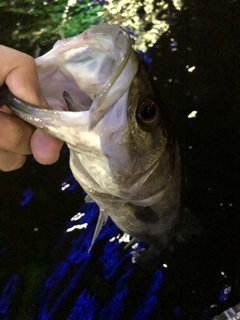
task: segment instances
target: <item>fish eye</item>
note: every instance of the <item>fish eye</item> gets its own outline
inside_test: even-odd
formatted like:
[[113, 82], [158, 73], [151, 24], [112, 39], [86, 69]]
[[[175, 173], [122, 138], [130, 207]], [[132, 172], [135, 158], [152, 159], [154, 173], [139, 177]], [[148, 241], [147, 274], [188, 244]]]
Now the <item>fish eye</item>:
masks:
[[159, 107], [157, 102], [156, 101], [149, 98], [147, 98], [140, 106], [138, 109], [138, 118], [139, 120], [143, 125], [150, 126], [157, 124], [159, 119]]

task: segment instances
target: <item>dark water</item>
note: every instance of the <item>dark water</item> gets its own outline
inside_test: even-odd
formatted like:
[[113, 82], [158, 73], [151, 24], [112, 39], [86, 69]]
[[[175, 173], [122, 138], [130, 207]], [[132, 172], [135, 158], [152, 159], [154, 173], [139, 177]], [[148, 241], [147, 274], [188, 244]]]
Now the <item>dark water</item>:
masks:
[[[164, 34], [148, 53], [151, 60], [151, 68], [166, 108], [175, 121], [182, 150], [182, 156], [187, 178], [186, 199], [188, 207], [201, 222], [203, 230], [201, 235], [186, 242], [174, 244], [174, 253], [164, 254], [155, 264], [140, 266], [132, 263], [131, 254], [132, 249], [124, 250], [124, 243], [119, 243], [117, 236], [122, 234], [109, 219], [90, 254], [88, 250], [96, 222], [98, 210], [95, 204], [83, 204], [84, 193], [73, 178], [68, 166], [68, 152], [65, 148], [59, 161], [51, 166], [41, 166], [30, 157], [22, 169], [9, 173], [0, 173], [1, 200], [0, 205], [0, 319], [132, 319], [136, 320], [149, 319], [172, 319], [195, 320], [209, 319], [240, 302], [240, 271], [239, 230], [240, 222], [237, 204], [239, 196], [239, 132], [238, 128], [239, 110], [239, 66], [240, 14], [239, 1], [185, 1], [186, 10], [182, 10], [171, 24], [170, 32]], [[78, 212], [85, 213], [80, 220], [69, 221]], [[82, 229], [65, 232], [74, 225], [81, 225]], [[198, 111], [196, 118], [187, 118], [193, 110]], [[190, 73], [187, 69], [194, 66], [195, 70]]]

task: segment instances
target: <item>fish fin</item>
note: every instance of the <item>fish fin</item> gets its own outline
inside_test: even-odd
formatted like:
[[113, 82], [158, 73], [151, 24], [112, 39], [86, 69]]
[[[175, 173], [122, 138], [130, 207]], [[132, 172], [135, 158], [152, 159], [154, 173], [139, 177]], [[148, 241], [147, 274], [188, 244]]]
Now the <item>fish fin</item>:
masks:
[[85, 202], [87, 203], [91, 203], [96, 202], [87, 194], [84, 199]]
[[202, 228], [200, 223], [196, 217], [186, 208], [185, 208], [182, 213], [183, 217], [178, 230], [176, 234], [176, 241], [179, 242], [183, 242], [193, 237], [194, 236], [198, 235], [202, 232]]
[[131, 246], [138, 242], [137, 238], [133, 237], [124, 247], [124, 251], [125, 250]]
[[105, 225], [106, 221], [107, 221], [108, 215], [105, 211], [100, 209], [100, 210], [97, 223], [94, 233], [89, 250], [87, 251], [90, 252], [96, 239], [98, 236], [101, 230], [103, 225]]
[[63, 97], [65, 101], [69, 111], [76, 112], [86, 110], [84, 109], [87, 109], [82, 106], [77, 104], [73, 99], [70, 94], [66, 91], [63, 92]]

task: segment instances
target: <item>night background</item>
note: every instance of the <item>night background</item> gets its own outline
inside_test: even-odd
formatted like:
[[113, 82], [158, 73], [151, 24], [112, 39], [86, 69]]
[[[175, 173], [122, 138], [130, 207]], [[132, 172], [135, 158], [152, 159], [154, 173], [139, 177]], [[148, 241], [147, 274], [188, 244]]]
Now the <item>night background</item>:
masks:
[[238, 206], [239, 194], [239, 161], [240, 79], [239, 75], [240, 29], [240, 2], [219, 0], [111, 1], [34, 1], [0, 0], [1, 44], [15, 48], [36, 57], [48, 51], [57, 40], [80, 33], [92, 25], [100, 23], [120, 24], [131, 33], [134, 45], [147, 62], [167, 111], [174, 121], [182, 153], [182, 159], [187, 179], [185, 198], [188, 209], [201, 221], [202, 233], [186, 242], [174, 244], [174, 252], [166, 252], [154, 263], [139, 265], [133, 262], [133, 253], [140, 248], [123, 249], [128, 239], [109, 219], [89, 255], [88, 250], [97, 220], [98, 208], [94, 203], [84, 204], [85, 194], [72, 176], [68, 163], [68, 149], [64, 147], [58, 162], [50, 166], [41, 166], [30, 156], [22, 169], [8, 173], [0, 172], [0, 319], [26, 320], [30, 319], [137, 320], [207, 320], [240, 303], [240, 222]]

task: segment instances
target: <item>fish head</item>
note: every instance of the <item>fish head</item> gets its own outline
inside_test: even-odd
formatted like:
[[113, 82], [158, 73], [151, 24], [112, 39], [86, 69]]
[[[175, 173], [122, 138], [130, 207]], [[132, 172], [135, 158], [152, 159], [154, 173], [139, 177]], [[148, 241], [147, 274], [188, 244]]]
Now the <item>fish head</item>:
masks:
[[71, 152], [71, 168], [78, 181], [86, 180], [86, 175], [82, 177], [82, 167], [91, 175], [91, 179], [87, 179], [87, 184], [92, 184], [93, 180], [100, 186], [99, 190], [130, 200], [147, 197], [155, 192], [148, 182], [157, 170], [160, 159], [165, 149], [167, 141], [164, 125], [162, 109], [147, 69], [144, 62], [133, 49], [130, 37], [121, 27], [114, 25], [95, 25], [78, 36], [58, 41], [49, 52], [36, 59], [38, 74], [43, 94], [52, 109], [41, 109], [35, 106], [17, 104], [11, 107], [18, 115], [35, 126], [66, 142]]
[[[138, 65], [138, 58], [132, 48], [130, 36], [121, 27], [114, 25], [99, 25], [94, 26], [77, 36], [68, 39], [57, 41], [51, 50], [42, 56], [36, 59], [37, 69], [42, 91], [51, 109], [43, 109], [25, 104], [21, 108], [21, 104], [10, 106], [18, 115], [31, 124], [66, 142], [71, 149], [79, 151], [79, 149], [88, 143], [89, 149], [93, 147], [94, 142], [99, 134], [93, 130], [99, 122], [110, 109], [114, 109], [116, 104], [119, 110], [119, 105], [126, 104], [126, 100], [124, 94], [128, 91], [133, 78], [137, 71]], [[122, 125], [123, 119], [119, 119], [118, 124], [122, 130]], [[99, 132], [104, 126], [100, 126]]]

